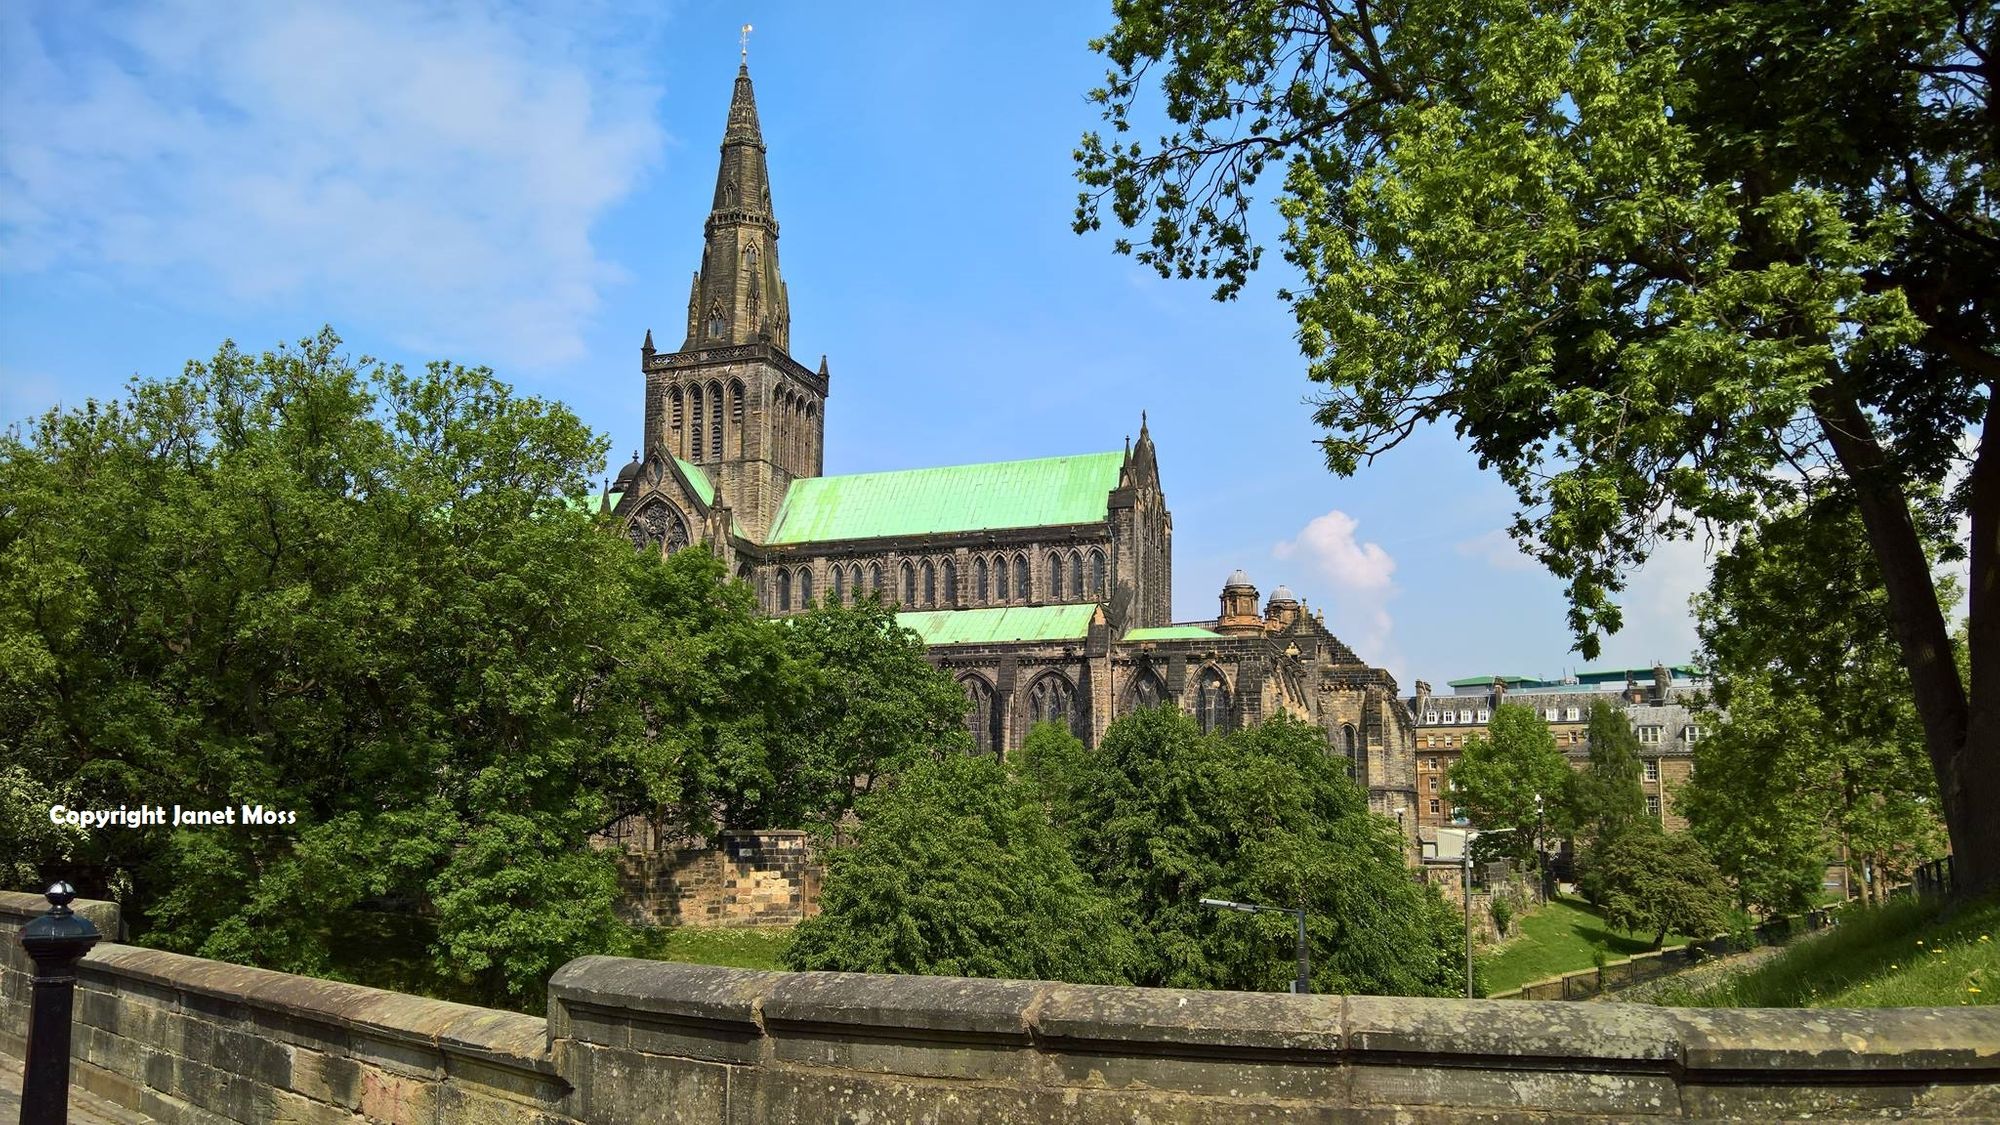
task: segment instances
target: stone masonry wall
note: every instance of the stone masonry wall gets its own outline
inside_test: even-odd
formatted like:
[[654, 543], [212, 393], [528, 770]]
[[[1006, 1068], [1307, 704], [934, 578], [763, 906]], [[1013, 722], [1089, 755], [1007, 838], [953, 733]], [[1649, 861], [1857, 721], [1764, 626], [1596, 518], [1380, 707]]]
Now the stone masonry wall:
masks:
[[793, 830], [723, 833], [716, 846], [699, 848], [651, 848], [628, 850], [619, 856], [620, 880], [628, 918], [648, 924], [708, 927], [740, 927], [793, 924], [818, 912], [818, 894], [824, 869], [805, 832]]
[[[570, 962], [550, 982], [548, 1020], [239, 967], [130, 946], [102, 945], [84, 961], [75, 1040], [76, 1080], [87, 1089], [170, 1122], [540, 1122], [1000, 1123], [1394, 1121], [1951, 1118], [2000, 1118], [2000, 1010], [1989, 1008], [1785, 1011], [1180, 991], [989, 980], [746, 971], [595, 956]], [[26, 1004], [25, 960], [13, 938], [39, 900], [0, 894], [0, 1050], [19, 1056]]]

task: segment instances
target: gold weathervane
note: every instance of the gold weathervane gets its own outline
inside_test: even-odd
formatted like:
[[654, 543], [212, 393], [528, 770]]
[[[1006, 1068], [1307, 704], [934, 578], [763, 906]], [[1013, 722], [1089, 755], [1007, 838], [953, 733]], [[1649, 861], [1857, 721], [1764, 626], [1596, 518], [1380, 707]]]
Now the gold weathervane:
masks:
[[742, 24], [740, 39], [742, 63], [747, 66], [747, 49], [749, 37], [754, 28], [750, 23]]

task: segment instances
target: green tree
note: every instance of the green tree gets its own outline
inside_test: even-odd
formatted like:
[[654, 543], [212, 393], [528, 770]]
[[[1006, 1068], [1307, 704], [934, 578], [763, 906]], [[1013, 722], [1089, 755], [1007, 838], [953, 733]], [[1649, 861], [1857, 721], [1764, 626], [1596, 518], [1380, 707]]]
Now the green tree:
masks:
[[1574, 774], [1542, 717], [1533, 708], [1517, 704], [1501, 704], [1493, 713], [1485, 735], [1472, 735], [1448, 775], [1453, 803], [1464, 809], [1474, 825], [1487, 829], [1510, 829], [1510, 835], [1494, 838], [1504, 853], [1523, 862], [1537, 856], [1538, 834], [1562, 836], [1569, 830], [1570, 789], [1575, 784]]
[[1658, 948], [1670, 931], [1701, 939], [1727, 930], [1730, 920], [1730, 891], [1714, 861], [1690, 834], [1665, 832], [1656, 824], [1647, 823], [1601, 842], [1587, 857], [1584, 877], [1599, 889], [1594, 900], [1609, 924], [1632, 933], [1654, 932], [1653, 947]]
[[1094, 983], [1126, 983], [1134, 948], [1113, 904], [1076, 868], [1032, 785], [1015, 778], [995, 758], [953, 754], [912, 766], [860, 802], [854, 842], [833, 850], [821, 897], [821, 914], [798, 925], [784, 958], [792, 969], [998, 977]]
[[1295, 973], [1295, 928], [1283, 915], [1245, 915], [1202, 907], [1203, 897], [1307, 909], [1316, 991], [1450, 996], [1462, 989], [1462, 930], [1435, 890], [1411, 882], [1395, 824], [1367, 811], [1365, 798], [1332, 754], [1322, 730], [1284, 716], [1226, 735], [1202, 735], [1191, 718], [1165, 707], [1120, 717], [1090, 754], [1061, 743], [1072, 736], [1059, 732], [1041, 736], [1030, 765], [1052, 806], [1052, 819], [1068, 833], [1076, 863], [1119, 905], [1140, 946], [1135, 983], [1194, 988], [1283, 989]]
[[1578, 828], [1594, 840], [1618, 836], [1635, 825], [1652, 819], [1647, 813], [1642, 785], [1643, 765], [1639, 753], [1639, 742], [1625, 714], [1605, 701], [1597, 700], [1592, 705], [1587, 727], [1588, 759], [1585, 770], [1574, 781], [1574, 803]]
[[[1691, 824], [1730, 872], [1761, 892], [1754, 901], [1773, 909], [1798, 909], [1800, 888], [1818, 889], [1820, 861], [1838, 844], [1875, 869], [1874, 892], [1943, 849], [1936, 790], [1907, 678], [1901, 675], [1886, 596], [1850, 499], [1836, 492], [1769, 519], [1757, 533], [1744, 536], [1719, 558], [1707, 590], [1696, 600], [1698, 624], [1716, 681], [1719, 712], [1711, 722], [1711, 745], [1697, 746], [1696, 768], [1682, 802]], [[1790, 858], [1791, 871], [1770, 866], [1781, 856]]]
[[[2000, 362], [2000, 132], [1993, 129], [2000, 14], [1977, 0], [1703, 0], [1585, 0], [1562, 4], [1443, 0], [1387, 5], [1350, 0], [1117, 0], [1113, 29], [1094, 44], [1112, 64], [1097, 99], [1111, 128], [1079, 147], [1079, 231], [1111, 219], [1143, 235], [1116, 245], [1169, 275], [1211, 278], [1231, 297], [1260, 259], [1252, 196], [1265, 173], [1277, 173], [1284, 256], [1298, 276], [1285, 290], [1315, 382], [1329, 468], [1344, 476], [1431, 423], [1449, 423], [1518, 495], [1514, 537], [1568, 586], [1571, 626], [1586, 657], [1622, 622], [1615, 599], [1629, 571], [1662, 541], [1708, 526], [1750, 527], [1826, 480], [1850, 489], [1882, 584], [1966, 892], [2000, 886], [2000, 879], [2000, 564], [2000, 432], [1992, 408]], [[1969, 664], [1960, 676], [1921, 529], [1963, 518], [1970, 522]], [[1129, 136], [1159, 115], [1165, 134], [1152, 145]]]
[[[706, 552], [641, 553], [589, 510], [605, 443], [560, 406], [514, 395], [488, 371], [438, 363], [419, 374], [347, 358], [330, 330], [293, 348], [251, 357], [228, 345], [175, 380], [134, 381], [124, 399], [46, 415], [23, 434], [0, 437], [0, 794], [0, 835], [42, 875], [63, 874], [97, 893], [131, 884], [127, 914], [148, 943], [293, 971], [335, 976], [347, 970], [345, 921], [366, 907], [410, 920], [429, 947], [426, 987], [470, 1000], [535, 1005], [554, 966], [617, 942], [615, 868], [590, 837], [636, 813], [681, 833], [830, 822], [885, 770], [962, 744], [963, 697], [879, 607], [820, 611], [792, 624], [761, 619], [753, 595]], [[297, 824], [181, 831], [104, 828], [81, 838], [17, 826], [22, 809], [57, 801], [81, 809], [143, 804], [236, 810], [248, 804], [297, 813]]]

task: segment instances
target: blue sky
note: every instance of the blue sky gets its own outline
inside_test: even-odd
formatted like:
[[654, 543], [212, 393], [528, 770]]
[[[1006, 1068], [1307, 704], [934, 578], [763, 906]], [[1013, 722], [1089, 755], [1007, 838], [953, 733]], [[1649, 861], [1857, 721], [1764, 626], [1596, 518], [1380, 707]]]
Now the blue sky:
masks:
[[[1223, 577], [1242, 566], [1265, 591], [1287, 582], [1350, 644], [1409, 684], [1498, 671], [1553, 675], [1574, 665], [1559, 586], [1506, 542], [1512, 496], [1444, 430], [1424, 433], [1350, 480], [1323, 469], [1277, 255], [1238, 301], [1218, 305], [1201, 283], [1165, 281], [1110, 250], [1111, 234], [1073, 235], [1072, 148], [1097, 118], [1084, 96], [1104, 69], [1085, 43], [1109, 25], [1108, 6], [1047, 2], [992, 9], [938, 4], [233, 4], [172, 0], [143, 6], [15, 3], [0, 7], [0, 423], [116, 392], [129, 375], [167, 376], [227, 338], [261, 350], [332, 324], [355, 351], [414, 365], [439, 357], [487, 365], [527, 392], [561, 399], [614, 441], [614, 468], [640, 439], [638, 345], [648, 327], [678, 343], [744, 21], [766, 138], [798, 359], [831, 362], [826, 470], [837, 473], [1117, 449], [1147, 410], [1175, 523], [1175, 614], [1212, 617]], [[1683, 661], [1695, 643], [1685, 600], [1706, 574], [1701, 545], [1672, 545], [1631, 582], [1625, 631], [1607, 639], [1601, 665]]]

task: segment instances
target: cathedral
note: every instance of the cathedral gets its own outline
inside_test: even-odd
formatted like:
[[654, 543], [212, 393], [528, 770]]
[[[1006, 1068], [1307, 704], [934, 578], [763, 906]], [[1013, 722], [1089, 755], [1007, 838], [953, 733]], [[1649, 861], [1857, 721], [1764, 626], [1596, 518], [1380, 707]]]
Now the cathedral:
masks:
[[603, 502], [636, 544], [668, 552], [699, 544], [719, 556], [774, 616], [874, 596], [897, 607], [899, 623], [924, 637], [932, 660], [959, 680], [972, 704], [967, 723], [980, 750], [1005, 753], [1038, 721], [1062, 722], [1092, 746], [1119, 714], [1171, 700], [1209, 730], [1234, 728], [1282, 711], [1320, 725], [1378, 812], [1403, 820], [1412, 839], [1417, 826], [1414, 723], [1391, 675], [1366, 664], [1282, 585], [1265, 601], [1242, 570], [1228, 576], [1214, 620], [1174, 623], [1170, 603], [1173, 526], [1148, 425], [1121, 449], [1005, 462], [832, 476], [823, 475], [823, 433], [831, 376], [824, 356], [813, 369], [792, 358], [789, 296], [779, 265], [779, 233], [748, 65], [735, 78], [700, 264], [690, 283], [684, 339], [673, 351], [659, 351], [649, 329], [640, 353], [645, 392], [642, 451], [610, 483]]

